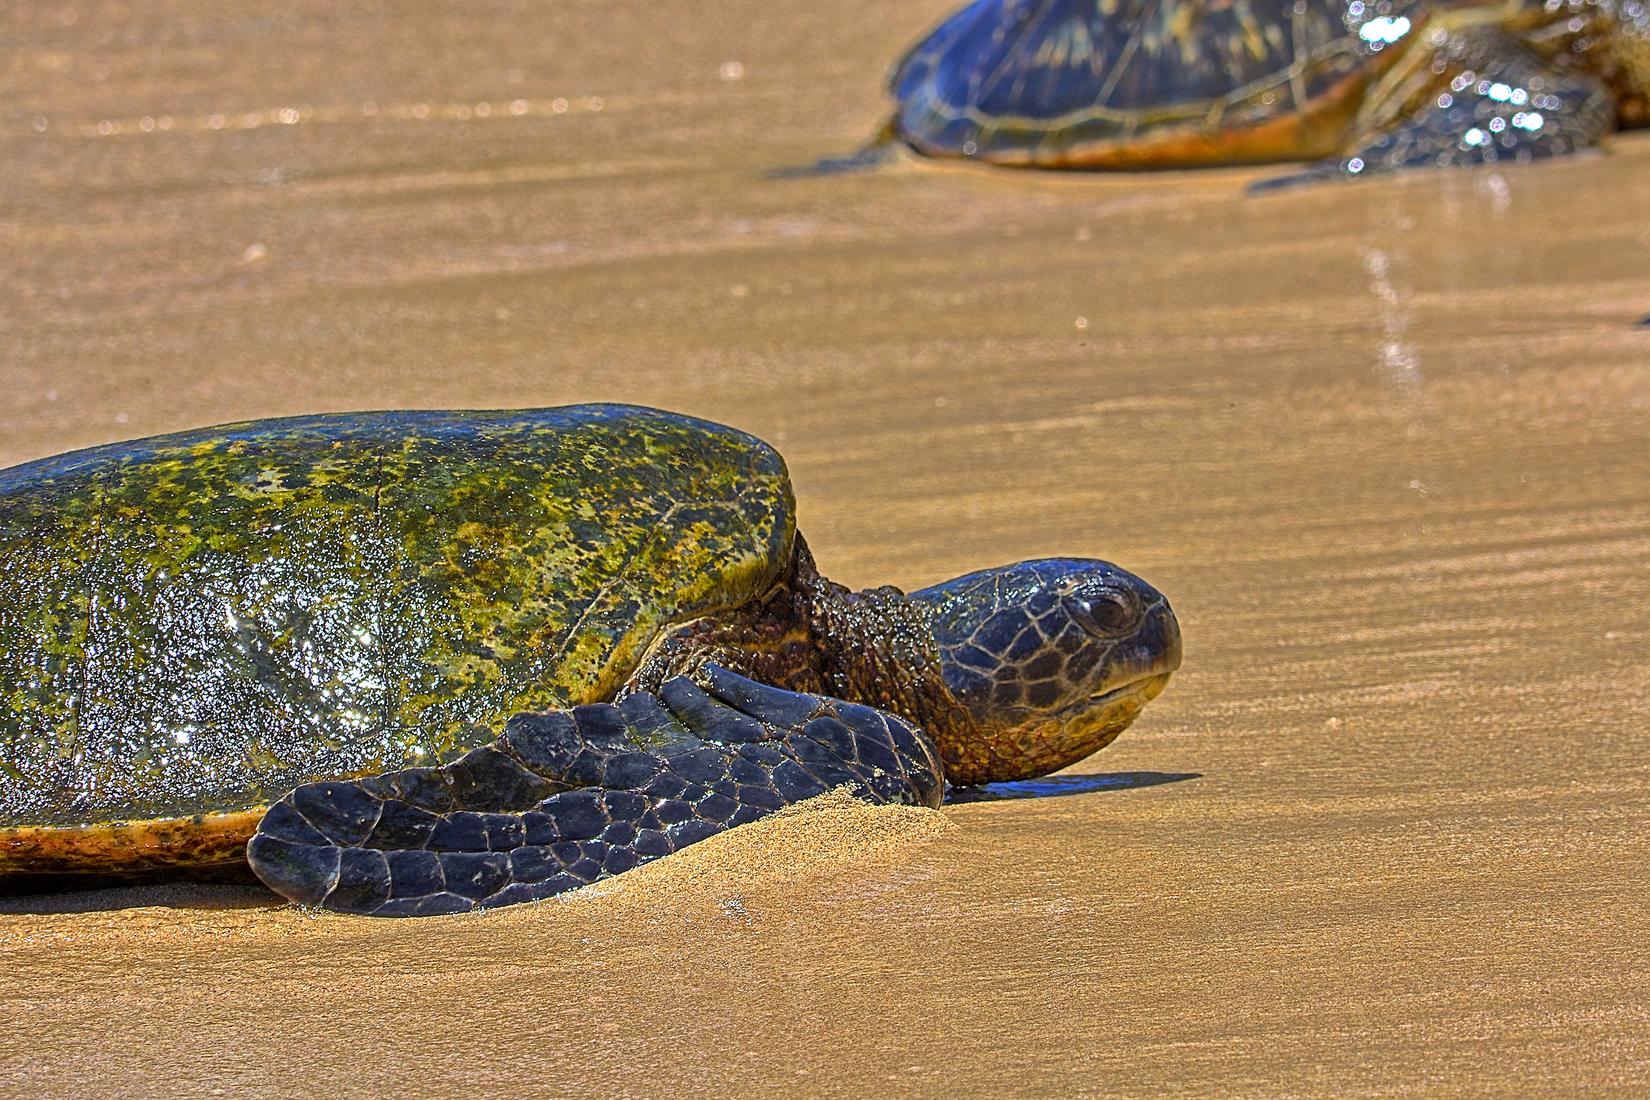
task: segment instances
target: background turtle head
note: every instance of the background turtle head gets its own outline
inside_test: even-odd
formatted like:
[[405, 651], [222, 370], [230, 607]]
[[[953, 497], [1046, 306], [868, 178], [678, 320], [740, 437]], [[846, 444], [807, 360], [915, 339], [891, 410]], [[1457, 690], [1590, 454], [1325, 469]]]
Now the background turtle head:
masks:
[[977, 572], [909, 594], [929, 612], [948, 690], [969, 714], [966, 736], [935, 730], [950, 782], [958, 785], [1025, 778], [1058, 770], [1109, 744], [1163, 688], [1181, 660], [1181, 631], [1165, 597], [1145, 582], [1111, 563], [1084, 559], [1043, 559]]

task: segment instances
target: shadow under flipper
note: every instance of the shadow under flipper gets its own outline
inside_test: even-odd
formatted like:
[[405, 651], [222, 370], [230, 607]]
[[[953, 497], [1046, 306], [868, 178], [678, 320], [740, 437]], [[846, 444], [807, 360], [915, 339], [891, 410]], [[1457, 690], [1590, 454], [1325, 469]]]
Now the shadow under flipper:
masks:
[[213, 909], [279, 908], [286, 905], [285, 900], [259, 884], [190, 881], [120, 885], [59, 884], [56, 892], [0, 896], [0, 915], [34, 915], [97, 912], [150, 907], [182, 909]]
[[1202, 773], [1170, 773], [1144, 771], [1051, 776], [1029, 780], [999, 782], [951, 789], [946, 796], [946, 803], [956, 803], [1058, 797], [1146, 787], [1202, 778]]

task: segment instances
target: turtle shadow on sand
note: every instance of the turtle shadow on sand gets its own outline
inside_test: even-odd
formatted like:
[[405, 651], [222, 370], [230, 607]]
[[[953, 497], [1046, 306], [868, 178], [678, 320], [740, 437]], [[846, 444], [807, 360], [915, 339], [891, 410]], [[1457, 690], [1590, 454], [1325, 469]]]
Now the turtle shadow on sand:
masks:
[[1057, 775], [1028, 780], [998, 782], [952, 789], [947, 795], [946, 804], [1019, 799], [1037, 799], [1141, 788], [1202, 778], [1202, 773], [1169, 773], [1149, 771]]
[[[0, 896], [0, 915], [78, 913], [150, 907], [197, 909], [240, 909], [285, 907], [286, 900], [260, 886], [184, 882], [102, 888], [49, 894]], [[946, 796], [946, 804], [1025, 799], [1038, 799], [1127, 790], [1200, 779], [1204, 774], [1137, 771], [1047, 776], [1042, 778], [953, 788]]]

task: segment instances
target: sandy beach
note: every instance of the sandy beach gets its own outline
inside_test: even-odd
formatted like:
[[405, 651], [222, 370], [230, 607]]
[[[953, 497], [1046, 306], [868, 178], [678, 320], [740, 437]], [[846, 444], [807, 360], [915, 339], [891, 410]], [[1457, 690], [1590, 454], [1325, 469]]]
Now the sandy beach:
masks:
[[517, 407], [618, 400], [706, 416], [772, 440], [790, 461], [802, 528], [824, 572], [845, 584], [918, 587], [979, 567], [1058, 553], [1115, 559], [1170, 595], [1187, 638], [1184, 670], [1119, 742], [1027, 797], [909, 810], [828, 801], [744, 828], [564, 900], [467, 917], [393, 921], [302, 913], [256, 891], [204, 886], [5, 902], [0, 908], [0, 1094], [13, 1096], [509, 1094], [568, 1095], [1641, 1095], [1650, 1089], [1650, 582], [1650, 134], [1562, 162], [1245, 195], [1266, 169], [1101, 177], [1035, 175], [905, 160], [868, 175], [776, 180], [771, 171], [851, 149], [880, 125], [883, 70], [949, 3], [513, 4], [300, 3], [251, 9], [184, 1], [17, 6], [0, 15], [0, 466], [110, 440], [248, 418], [355, 409]]

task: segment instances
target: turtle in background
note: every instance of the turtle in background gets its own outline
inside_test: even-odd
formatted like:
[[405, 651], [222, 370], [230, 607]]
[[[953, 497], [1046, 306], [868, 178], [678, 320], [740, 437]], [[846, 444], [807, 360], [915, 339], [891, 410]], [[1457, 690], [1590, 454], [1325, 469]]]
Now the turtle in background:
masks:
[[1007, 166], [1095, 170], [1178, 168], [1283, 161], [1314, 161], [1306, 176], [1358, 176], [1410, 167], [1530, 160], [1589, 148], [1614, 128], [1650, 124], [1650, 6], [1638, 0], [1514, 0], [1483, 4], [1409, 0], [975, 0], [945, 20], [895, 65], [888, 80], [896, 109], [876, 139], [854, 156], [819, 162], [821, 172], [871, 167], [902, 146], [931, 157], [972, 159]]
[[891, 587], [853, 593], [820, 577], [796, 526], [784, 461], [760, 439], [704, 421], [639, 407], [588, 406], [528, 411], [361, 413], [251, 422], [92, 448], [0, 471], [0, 892], [152, 878], [256, 876], [285, 897], [342, 911], [388, 915], [444, 913], [550, 897], [839, 786], [872, 800], [938, 805], [945, 785], [1025, 778], [1065, 767], [1111, 742], [1160, 691], [1181, 659], [1180, 631], [1166, 599], [1143, 581], [1104, 561], [1048, 558], [984, 571], [908, 594]]

